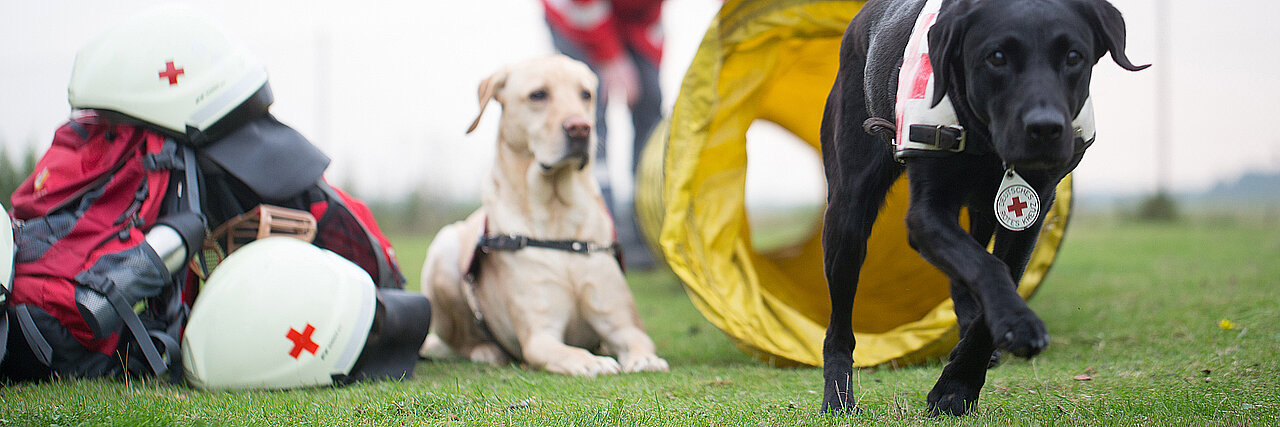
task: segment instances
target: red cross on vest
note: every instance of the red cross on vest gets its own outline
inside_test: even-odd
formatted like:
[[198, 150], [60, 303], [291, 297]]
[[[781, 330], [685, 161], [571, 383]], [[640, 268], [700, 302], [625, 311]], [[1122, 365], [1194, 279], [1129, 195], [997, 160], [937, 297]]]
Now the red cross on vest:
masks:
[[1019, 217], [1023, 216], [1023, 210], [1027, 208], [1028, 204], [1025, 202], [1020, 201], [1020, 197], [1013, 197], [1012, 202], [1007, 208], [1009, 212], [1013, 212]]
[[170, 86], [178, 84], [178, 76], [185, 74], [184, 68], [176, 68], [174, 61], [167, 61], [165, 65], [165, 70], [158, 72], [159, 78], [163, 79], [167, 78]]
[[294, 344], [289, 354], [293, 358], [297, 359], [304, 349], [314, 355], [318, 349], [319, 345], [310, 338], [315, 331], [315, 327], [308, 323], [304, 329], [304, 331], [300, 333], [295, 329], [291, 327], [286, 336]]

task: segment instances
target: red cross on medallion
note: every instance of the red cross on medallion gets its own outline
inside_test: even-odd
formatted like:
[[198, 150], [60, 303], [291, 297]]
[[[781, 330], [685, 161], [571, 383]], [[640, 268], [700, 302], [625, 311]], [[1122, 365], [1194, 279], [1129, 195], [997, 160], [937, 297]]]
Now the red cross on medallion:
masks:
[[176, 68], [173, 61], [168, 61], [165, 65], [165, 70], [158, 73], [160, 79], [167, 78], [170, 85], [176, 85], [178, 82], [178, 76], [185, 74], [184, 68]]
[[291, 328], [286, 337], [295, 344], [289, 353], [296, 360], [304, 349], [314, 355], [318, 349], [319, 345], [310, 338], [315, 331], [315, 327], [308, 323], [303, 332], [299, 333], [296, 329]]
[[1028, 204], [1024, 202], [1020, 201], [1020, 197], [1014, 197], [1012, 200], [1012, 204], [1007, 207], [1009, 212], [1015, 212], [1016, 216], [1020, 217], [1023, 216], [1023, 210], [1027, 208]]

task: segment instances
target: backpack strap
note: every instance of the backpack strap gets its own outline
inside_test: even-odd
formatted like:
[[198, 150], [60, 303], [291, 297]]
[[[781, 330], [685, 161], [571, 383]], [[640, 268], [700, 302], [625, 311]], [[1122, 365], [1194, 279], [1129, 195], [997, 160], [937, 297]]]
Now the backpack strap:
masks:
[[52, 366], [53, 355], [53, 351], [52, 347], [40, 331], [31, 315], [27, 305], [23, 304], [13, 307], [13, 312], [21, 330], [32, 352], [36, 356], [37, 360], [47, 366]]
[[[151, 338], [150, 333], [143, 324], [140, 318], [116, 287], [114, 282], [107, 276], [87, 271], [76, 276], [75, 281], [105, 296], [132, 336], [142, 352], [152, 373], [158, 376], [168, 372], [169, 368]], [[152, 260], [157, 264], [163, 268], [163, 263], [156, 260]], [[163, 274], [168, 275], [167, 270]]]
[[[8, 344], [9, 326], [9, 322], [8, 311], [1, 306], [0, 307], [0, 363], [5, 359]], [[3, 293], [3, 287], [0, 285], [0, 293]]]

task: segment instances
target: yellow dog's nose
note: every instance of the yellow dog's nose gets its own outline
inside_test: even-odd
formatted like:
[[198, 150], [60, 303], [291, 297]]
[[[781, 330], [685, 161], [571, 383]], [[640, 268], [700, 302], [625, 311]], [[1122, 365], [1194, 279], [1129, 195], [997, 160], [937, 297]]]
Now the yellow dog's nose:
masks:
[[584, 117], [574, 117], [567, 120], [563, 123], [563, 127], [566, 134], [570, 139], [584, 139], [589, 138], [592, 126]]

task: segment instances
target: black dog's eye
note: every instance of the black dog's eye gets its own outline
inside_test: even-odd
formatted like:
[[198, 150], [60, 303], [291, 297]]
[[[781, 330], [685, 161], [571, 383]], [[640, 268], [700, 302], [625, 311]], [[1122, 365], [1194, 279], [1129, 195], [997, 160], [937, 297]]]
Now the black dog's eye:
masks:
[[1003, 66], [1007, 64], [1007, 60], [1005, 56], [1002, 51], [994, 51], [986, 57], [986, 62], [993, 66], [998, 67]]
[[591, 100], [592, 98], [592, 94], [587, 90], [583, 90], [581, 93], [581, 98], [584, 100]]
[[528, 97], [531, 101], [539, 101], [546, 100], [548, 96], [547, 90], [540, 89], [531, 93]]
[[1068, 52], [1066, 59], [1066, 64], [1069, 66], [1074, 66], [1079, 65], [1083, 60], [1083, 56], [1077, 51], [1073, 50]]

